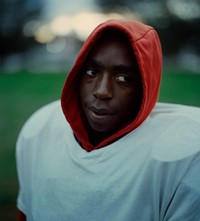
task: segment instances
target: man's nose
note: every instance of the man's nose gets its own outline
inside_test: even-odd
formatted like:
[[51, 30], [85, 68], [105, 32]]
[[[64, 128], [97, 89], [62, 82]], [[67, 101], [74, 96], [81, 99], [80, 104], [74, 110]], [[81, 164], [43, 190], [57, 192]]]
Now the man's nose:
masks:
[[100, 75], [98, 79], [97, 80], [94, 90], [93, 94], [96, 98], [103, 99], [111, 99], [113, 97], [112, 84], [112, 77], [107, 73]]

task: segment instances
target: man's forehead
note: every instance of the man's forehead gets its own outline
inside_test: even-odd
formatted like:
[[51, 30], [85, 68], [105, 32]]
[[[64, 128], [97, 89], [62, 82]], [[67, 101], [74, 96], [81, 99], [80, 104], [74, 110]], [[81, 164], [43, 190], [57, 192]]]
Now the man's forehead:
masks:
[[99, 65], [100, 66], [101, 61], [106, 60], [106, 59], [115, 63], [119, 66], [124, 66], [122, 65], [131, 66], [135, 66], [136, 62], [136, 59], [134, 54], [133, 49], [129, 41], [128, 37], [125, 36], [125, 35], [119, 32], [115, 32], [116, 33], [120, 33], [119, 35], [108, 35], [114, 32], [111, 32], [106, 32], [96, 43], [90, 52], [87, 58], [86, 62], [94, 63]]

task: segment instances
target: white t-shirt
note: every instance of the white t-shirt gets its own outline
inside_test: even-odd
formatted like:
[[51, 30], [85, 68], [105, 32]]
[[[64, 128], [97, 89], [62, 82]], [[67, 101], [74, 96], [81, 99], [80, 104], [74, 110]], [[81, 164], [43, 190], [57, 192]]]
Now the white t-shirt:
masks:
[[158, 103], [150, 115], [141, 126], [110, 145], [87, 153], [77, 142], [70, 127], [66, 121], [60, 106], [60, 101], [56, 101], [44, 107], [38, 111], [27, 121], [20, 134], [17, 143], [17, 166], [20, 188], [16, 206], [25, 213], [28, 221], [145, 221], [200, 221], [200, 108]]

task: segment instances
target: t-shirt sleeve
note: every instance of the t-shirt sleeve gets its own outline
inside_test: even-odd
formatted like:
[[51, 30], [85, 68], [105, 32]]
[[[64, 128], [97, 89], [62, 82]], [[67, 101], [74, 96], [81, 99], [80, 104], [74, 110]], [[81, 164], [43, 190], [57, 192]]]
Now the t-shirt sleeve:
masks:
[[200, 160], [197, 160], [196, 162], [191, 165], [178, 187], [168, 208], [164, 221], [179, 221], [177, 220], [199, 221], [200, 219]]
[[25, 123], [20, 132], [16, 144], [16, 163], [17, 173], [19, 185], [19, 190], [17, 200], [17, 208], [25, 214], [27, 214], [29, 210], [29, 206], [31, 202], [31, 188], [34, 166], [37, 161], [36, 156], [37, 152], [38, 144], [42, 137], [41, 132], [43, 128], [47, 128], [49, 120], [54, 113], [58, 110], [60, 110], [60, 101], [56, 101], [46, 105], [33, 113]]

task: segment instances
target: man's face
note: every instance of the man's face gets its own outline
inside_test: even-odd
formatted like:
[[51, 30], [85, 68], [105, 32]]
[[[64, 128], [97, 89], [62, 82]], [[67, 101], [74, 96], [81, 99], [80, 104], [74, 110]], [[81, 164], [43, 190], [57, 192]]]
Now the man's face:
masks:
[[127, 40], [125, 41], [120, 38], [116, 37], [112, 39], [108, 37], [109, 38], [104, 38], [99, 41], [89, 55], [87, 59], [81, 74], [82, 75], [80, 83], [80, 99], [83, 111], [90, 127], [94, 132], [112, 133], [120, 128], [136, 116], [142, 99], [142, 85], [134, 54]]

